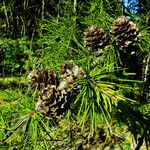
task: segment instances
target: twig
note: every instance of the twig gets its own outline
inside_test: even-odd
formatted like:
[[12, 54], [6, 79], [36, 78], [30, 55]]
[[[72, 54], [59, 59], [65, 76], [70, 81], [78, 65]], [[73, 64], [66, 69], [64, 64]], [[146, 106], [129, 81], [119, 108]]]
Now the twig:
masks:
[[76, 14], [77, 12], [77, 0], [74, 0], [73, 9], [73, 13]]

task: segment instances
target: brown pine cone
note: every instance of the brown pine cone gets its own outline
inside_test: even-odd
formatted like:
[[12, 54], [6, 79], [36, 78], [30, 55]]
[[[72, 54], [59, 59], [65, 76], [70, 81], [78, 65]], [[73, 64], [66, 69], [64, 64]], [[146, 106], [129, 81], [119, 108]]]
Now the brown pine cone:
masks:
[[61, 117], [66, 110], [68, 106], [67, 94], [66, 93], [64, 90], [58, 90], [55, 85], [51, 85], [51, 86], [49, 85], [39, 92], [39, 99], [36, 105], [36, 110], [42, 113], [47, 116], [51, 116], [52, 117], [57, 118]]
[[63, 80], [61, 81], [58, 87], [59, 90], [62, 90], [70, 87], [75, 83], [76, 79], [78, 79], [82, 77], [83, 77], [84, 74], [82, 68], [78, 66], [72, 61], [69, 61], [67, 62], [61, 66], [61, 76]]
[[61, 74], [63, 78], [65, 78], [69, 76], [72, 76], [77, 78], [82, 76], [83, 75], [83, 71], [81, 67], [78, 66], [71, 60], [67, 62], [61, 66]]
[[84, 39], [83, 37], [85, 47], [92, 51], [93, 52], [97, 51], [98, 49], [102, 49], [108, 45], [110, 41], [110, 37], [106, 34], [104, 30], [99, 28], [98, 27], [93, 25], [94, 26], [92, 26], [85, 30], [84, 35]]
[[57, 76], [54, 72], [50, 72], [50, 73], [46, 70], [33, 70], [33, 72], [32, 70], [28, 76], [28, 83], [32, 89], [38, 88], [36, 89], [40, 90], [43, 89], [45, 87], [49, 84], [50, 85], [58, 85], [58, 83], [59, 85]]
[[116, 45], [121, 47], [122, 48], [126, 48], [130, 45], [132, 45], [132, 46], [136, 44], [139, 40], [140, 35], [137, 28], [136, 29], [136, 24], [135, 24], [131, 21], [129, 21], [125, 16], [121, 16], [117, 18], [113, 23], [112, 28], [112, 32], [113, 34], [116, 38]]
[[90, 150], [95, 150], [100, 148], [101, 144], [105, 142], [106, 138], [106, 134], [103, 128], [99, 127], [98, 127], [96, 132], [95, 132], [93, 136], [91, 136], [90, 128], [90, 124], [88, 123], [86, 123], [83, 130], [81, 130], [81, 127], [77, 125], [73, 127], [73, 135], [75, 139], [74, 149], [77, 150], [77, 149]]
[[33, 70], [33, 72], [32, 70], [28, 76], [28, 84], [29, 84], [31, 88], [35, 89], [37, 86], [37, 89], [41, 89], [41, 85], [43, 87], [47, 83], [48, 77], [48, 71], [44, 70]]

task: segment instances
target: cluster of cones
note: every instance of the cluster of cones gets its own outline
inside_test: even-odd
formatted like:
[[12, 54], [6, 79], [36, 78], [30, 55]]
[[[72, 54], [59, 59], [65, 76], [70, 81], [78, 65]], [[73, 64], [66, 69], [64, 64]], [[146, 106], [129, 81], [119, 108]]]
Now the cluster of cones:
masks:
[[[84, 74], [82, 68], [76, 65], [73, 61], [69, 61], [61, 66], [61, 71], [59, 75], [53, 72], [50, 72], [46, 70], [35, 70], [30, 73], [28, 77], [29, 81], [29, 84], [32, 89], [37, 89], [39, 92], [39, 96], [38, 100], [36, 104], [36, 110], [37, 110], [47, 116], [49, 116], [57, 118], [61, 116], [69, 106], [70, 97], [76, 93], [82, 87], [78, 86], [74, 86], [75, 80], [84, 76]], [[112, 29], [110, 33], [108, 33], [102, 29], [96, 26], [92, 26], [85, 30], [83, 39], [84, 41], [84, 46], [93, 53], [97, 52], [99, 49], [103, 49], [111, 43], [115, 43], [119, 48], [126, 49], [130, 46], [134, 46], [140, 39], [140, 35], [137, 28], [135, 23], [134, 23], [124, 16], [119, 16], [112, 24]], [[147, 24], [149, 24], [150, 22], [150, 16], [147, 20]], [[70, 93], [69, 89], [73, 89]], [[114, 41], [111, 40], [113, 39]]]
[[[61, 117], [68, 107], [71, 99], [71, 97], [75, 92], [76, 94], [77, 89], [81, 87], [77, 86], [73, 86], [76, 81], [76, 79], [78, 79], [82, 77], [83, 75], [83, 70], [72, 61], [69, 61], [61, 66], [61, 70], [60, 75], [55, 74], [57, 73], [46, 71], [48, 70], [33, 70], [28, 76], [28, 82], [31, 88], [33, 89], [37, 89], [38, 91], [38, 100], [36, 104], [36, 110], [40, 112], [46, 116], [49, 116], [53, 118], [57, 118]], [[71, 93], [70, 91], [71, 89]]]
[[115, 43], [118, 47], [125, 48], [126, 48], [131, 45], [135, 45], [139, 40], [140, 39], [140, 35], [136, 26], [136, 24], [131, 21], [124, 16], [120, 16], [122, 17], [119, 17], [115, 20], [114, 21], [112, 25], [112, 29], [111, 33], [108, 34], [107, 32], [102, 29], [101, 29], [96, 26], [92, 26], [85, 30], [84, 35], [84, 39], [83, 37], [85, 47], [92, 50], [93, 52], [99, 50], [97, 49], [102, 49], [108, 45], [112, 42], [112, 36], [114, 40], [115, 38]]
[[[124, 68], [128, 68], [130, 72], [130, 70], [135, 72], [137, 76], [135, 77], [138, 79], [143, 80], [143, 70], [141, 70], [145, 65], [142, 59], [144, 55], [144, 53], [139, 54], [139, 51], [135, 48], [134, 47], [140, 40], [141, 36], [135, 23], [134, 22], [129, 20], [128, 18], [124, 16], [121, 16], [114, 20], [112, 24], [111, 30], [109, 33], [106, 31], [96, 26], [92, 26], [88, 28], [85, 30], [83, 39], [84, 41], [84, 46], [94, 54], [99, 54], [99, 52], [103, 53], [103, 49], [109, 45], [112, 44], [116, 46], [120, 51], [118, 51], [120, 56], [121, 63], [119, 62], [122, 67]], [[146, 20], [148, 28], [149, 26], [150, 28], [150, 16], [148, 16]], [[97, 57], [95, 61], [96, 62], [103, 57]]]

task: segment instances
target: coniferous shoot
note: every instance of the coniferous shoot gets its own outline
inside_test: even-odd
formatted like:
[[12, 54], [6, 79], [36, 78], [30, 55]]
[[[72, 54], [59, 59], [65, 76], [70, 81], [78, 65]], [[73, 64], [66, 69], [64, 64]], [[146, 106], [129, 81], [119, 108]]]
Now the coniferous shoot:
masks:
[[116, 38], [116, 45], [122, 48], [127, 48], [128, 46], [132, 46], [136, 44], [139, 41], [140, 35], [136, 26], [136, 24], [131, 21], [129, 21], [129, 19], [124, 16], [121, 16], [119, 17], [113, 22], [112, 27], [112, 32], [113, 34]]

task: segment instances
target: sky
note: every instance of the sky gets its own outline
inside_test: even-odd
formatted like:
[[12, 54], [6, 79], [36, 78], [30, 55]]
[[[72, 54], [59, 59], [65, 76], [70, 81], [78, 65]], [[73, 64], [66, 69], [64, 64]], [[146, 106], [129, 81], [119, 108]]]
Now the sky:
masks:
[[138, 0], [123, 0], [124, 2], [125, 7], [128, 7], [132, 13], [136, 12], [137, 6], [136, 5], [138, 4]]

